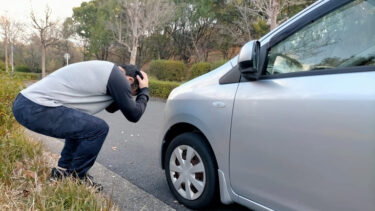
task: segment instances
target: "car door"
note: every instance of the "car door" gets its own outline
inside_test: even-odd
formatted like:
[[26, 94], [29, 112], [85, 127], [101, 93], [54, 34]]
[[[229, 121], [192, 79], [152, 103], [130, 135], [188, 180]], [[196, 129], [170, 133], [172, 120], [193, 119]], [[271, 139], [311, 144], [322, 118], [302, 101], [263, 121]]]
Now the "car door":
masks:
[[251, 201], [275, 210], [373, 210], [375, 206], [375, 29], [375, 0], [357, 0], [346, 3], [318, 18], [309, 20], [297, 31], [281, 37], [294, 29], [289, 27], [274, 36], [270, 42], [262, 43], [262, 51], [266, 59], [263, 74], [258, 81], [241, 81], [235, 99], [232, 122], [230, 150], [230, 181], [233, 191], [240, 196], [240, 200]]

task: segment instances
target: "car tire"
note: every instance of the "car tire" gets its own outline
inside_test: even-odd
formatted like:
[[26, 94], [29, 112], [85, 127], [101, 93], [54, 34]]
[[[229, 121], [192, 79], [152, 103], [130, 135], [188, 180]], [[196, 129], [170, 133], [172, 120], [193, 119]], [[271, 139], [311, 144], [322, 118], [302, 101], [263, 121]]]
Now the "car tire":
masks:
[[[213, 204], [218, 199], [218, 184], [217, 167], [214, 155], [209, 145], [205, 141], [205, 140], [200, 134], [191, 132], [182, 134], [174, 138], [167, 148], [164, 162], [165, 168], [165, 172], [168, 185], [172, 193], [179, 202], [192, 209], [199, 209], [206, 208]], [[204, 169], [203, 172], [200, 170]]]

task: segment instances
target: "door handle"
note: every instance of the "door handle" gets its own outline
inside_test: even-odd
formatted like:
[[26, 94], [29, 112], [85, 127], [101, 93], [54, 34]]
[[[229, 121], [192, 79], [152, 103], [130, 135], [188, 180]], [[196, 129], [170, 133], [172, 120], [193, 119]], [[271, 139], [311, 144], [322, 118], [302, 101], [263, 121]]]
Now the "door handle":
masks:
[[224, 102], [219, 101], [215, 101], [211, 104], [215, 107], [218, 108], [224, 108], [226, 106]]

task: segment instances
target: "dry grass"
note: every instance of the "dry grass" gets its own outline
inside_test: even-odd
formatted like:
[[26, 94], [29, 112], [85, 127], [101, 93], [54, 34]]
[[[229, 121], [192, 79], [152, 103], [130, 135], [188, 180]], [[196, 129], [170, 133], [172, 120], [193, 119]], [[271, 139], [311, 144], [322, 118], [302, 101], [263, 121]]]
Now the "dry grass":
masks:
[[82, 184], [78, 184], [76, 180], [72, 179], [67, 179], [52, 183], [48, 179], [50, 173], [51, 167], [55, 165], [57, 157], [44, 151], [40, 143], [32, 140], [24, 134], [24, 130], [16, 123], [11, 112], [11, 106], [12, 102], [22, 85], [22, 80], [12, 78], [7, 75], [2, 74], [0, 77], [0, 98], [1, 102], [0, 107], [0, 210], [119, 210], [111, 201], [99, 193], [95, 193], [95, 189]]

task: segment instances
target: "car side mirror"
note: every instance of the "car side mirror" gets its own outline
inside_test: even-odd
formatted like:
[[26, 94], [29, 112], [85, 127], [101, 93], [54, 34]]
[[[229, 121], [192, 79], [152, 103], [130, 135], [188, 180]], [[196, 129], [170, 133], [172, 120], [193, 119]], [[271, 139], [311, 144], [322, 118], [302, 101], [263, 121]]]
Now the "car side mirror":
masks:
[[238, 60], [239, 72], [240, 70], [242, 76], [249, 80], [257, 80], [258, 64], [259, 52], [260, 48], [260, 44], [258, 41], [254, 40], [247, 43], [243, 46], [239, 54]]

